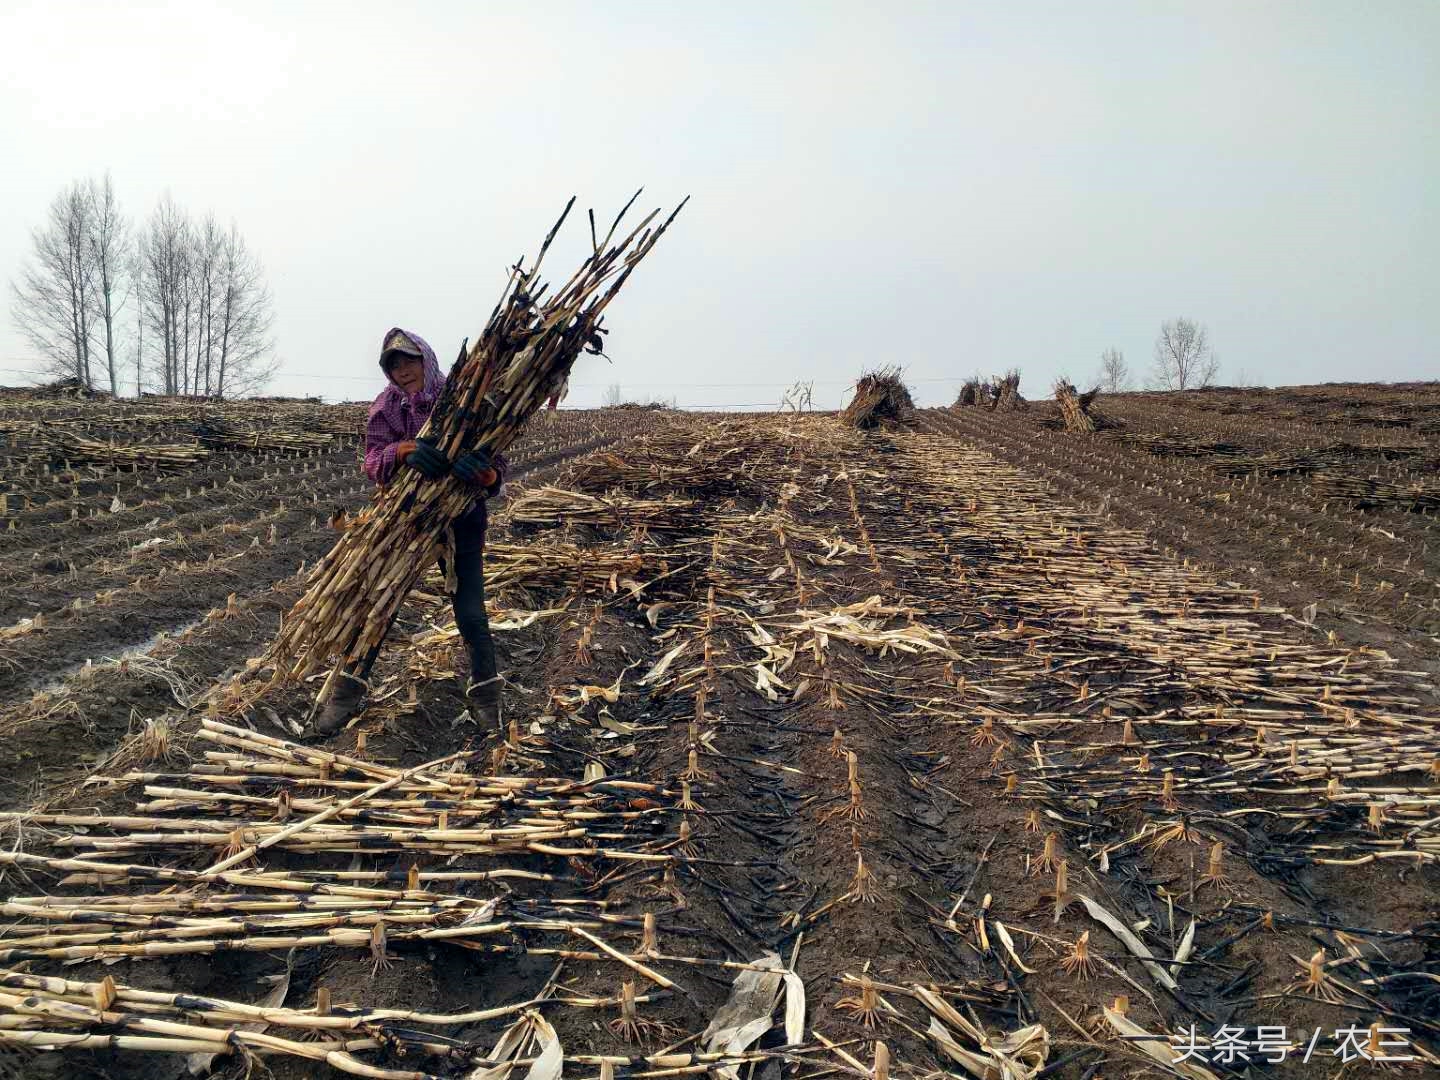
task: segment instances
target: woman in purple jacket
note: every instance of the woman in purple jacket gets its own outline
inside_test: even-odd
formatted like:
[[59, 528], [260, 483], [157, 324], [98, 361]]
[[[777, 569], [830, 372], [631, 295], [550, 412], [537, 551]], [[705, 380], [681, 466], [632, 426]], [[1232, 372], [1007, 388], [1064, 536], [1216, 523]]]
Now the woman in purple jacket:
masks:
[[[367, 422], [364, 470], [379, 486], [388, 483], [398, 468], [410, 468], [428, 480], [438, 480], [451, 473], [474, 490], [476, 497], [470, 508], [454, 521], [456, 589], [453, 602], [456, 624], [469, 652], [471, 676], [465, 693], [479, 722], [500, 726], [500, 685], [485, 605], [483, 551], [487, 520], [486, 500], [500, 494], [509, 467], [504, 455], [473, 451], [451, 463], [432, 441], [417, 438], [445, 383], [433, 350], [419, 335], [394, 327], [383, 339], [380, 363], [388, 384], [371, 405]], [[327, 735], [339, 730], [360, 708], [369, 672], [380, 649], [377, 644], [355, 671], [341, 675], [314, 722], [316, 732]]]

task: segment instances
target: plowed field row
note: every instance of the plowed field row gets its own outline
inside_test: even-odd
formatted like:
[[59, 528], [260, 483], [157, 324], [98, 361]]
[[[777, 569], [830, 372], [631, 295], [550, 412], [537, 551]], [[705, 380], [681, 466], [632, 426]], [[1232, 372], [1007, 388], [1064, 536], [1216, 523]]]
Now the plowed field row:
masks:
[[[284, 874], [292, 897], [319, 881], [327, 908], [289, 915], [320, 934], [289, 945], [280, 924], [195, 922], [164, 949], [144, 919], [35, 926], [17, 905], [8, 932], [38, 971], [71, 957], [66, 975], [254, 1000], [261, 975], [285, 969], [282, 1017], [269, 1030], [292, 1046], [323, 1003], [403, 1014], [360, 1025], [351, 1054], [376, 1076], [460, 1075], [503, 1057], [503, 1032], [528, 1006], [551, 1023], [567, 1075], [609, 1077], [701, 1032], [758, 962], [795, 972], [780, 998], [798, 1010], [798, 1040], [758, 1013], [758, 1073], [870, 1073], [880, 1038], [897, 1076], [954, 1071], [956, 1051], [997, 1069], [1008, 1032], [1029, 1076], [1139, 1075], [1155, 1066], [1126, 1023], [1164, 1039], [1190, 1026], [1286, 1024], [1295, 1040], [1355, 1023], [1405, 1027], [1416, 1054], [1433, 1054], [1440, 937], [1432, 908], [1440, 850], [1431, 763], [1440, 759], [1434, 681], [1420, 666], [1299, 623], [1258, 581], [1234, 582], [1167, 556], [1144, 534], [1067, 499], [1048, 474], [947, 434], [848, 431], [827, 416], [681, 422], [575, 462], [556, 482], [607, 499], [619, 522], [645, 499], [646, 526], [528, 529], [492, 558], [492, 602], [513, 725], [498, 733], [474, 728], [459, 693], [456, 640], [444, 599], [423, 587], [377, 671], [370, 705], [351, 727], [321, 748], [287, 743], [307, 689], [271, 688], [235, 714], [225, 693], [172, 714], [167, 752], [131, 738], [80, 802], [59, 798], [29, 824], [27, 874], [50, 881], [64, 872], [43, 860], [97, 852], [137, 870], [85, 873], [58, 892], [164, 900], [192, 886], [145, 878], [204, 866], [324, 805], [332, 818], [259, 853], [245, 870]], [[114, 1078], [155, 1074], [157, 1055], [100, 1048], [72, 1059]], [[277, 1077], [313, 1076], [322, 1067], [293, 1047], [267, 1062]], [[384, 910], [334, 916], [358, 886], [387, 890]], [[465, 772], [399, 772], [460, 752]], [[513, 793], [484, 810], [474, 785]], [[673, 524], [653, 515], [664, 497], [678, 500]], [[566, 798], [600, 800], [557, 820]], [[1281, 1072], [1307, 1076], [1297, 1056]]]

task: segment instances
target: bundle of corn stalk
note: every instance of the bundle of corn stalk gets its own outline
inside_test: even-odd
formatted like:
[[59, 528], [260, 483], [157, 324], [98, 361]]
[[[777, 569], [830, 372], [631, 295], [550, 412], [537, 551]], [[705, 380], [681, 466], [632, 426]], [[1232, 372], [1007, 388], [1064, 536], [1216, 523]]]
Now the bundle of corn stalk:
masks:
[[782, 452], [753, 423], [746, 428], [730, 423], [709, 426], [698, 438], [694, 431], [685, 429], [629, 440], [622, 452], [591, 455], [572, 467], [566, 482], [585, 492], [607, 492], [617, 488], [640, 493], [675, 493], [703, 500], [721, 499], [737, 495], [763, 495], [768, 485], [756, 475], [779, 462]]
[[850, 427], [871, 428], [886, 420], [899, 421], [909, 416], [914, 407], [912, 398], [900, 377], [900, 367], [887, 367], [866, 374], [857, 382], [852, 400], [840, 416], [841, 421]]
[[956, 406], [969, 407], [981, 405], [986, 395], [983, 386], [982, 380], [977, 376], [966, 380], [962, 385], [955, 404]]
[[[555, 1029], [539, 1013], [540, 1000], [525, 1000], [451, 1015], [340, 1004], [323, 986], [311, 1008], [285, 1007], [292, 979], [289, 967], [259, 1004], [137, 988], [107, 976], [99, 981], [81, 981], [0, 969], [0, 1044], [45, 1050], [94, 1049], [189, 1055], [193, 1072], [207, 1071], [215, 1057], [235, 1055], [250, 1064], [259, 1054], [327, 1065], [341, 1073], [384, 1080], [432, 1080], [455, 1075], [454, 1067], [473, 1068], [470, 1077], [509, 1077], [527, 1069], [532, 1080], [557, 1080], [562, 1075], [613, 1076], [620, 1072], [638, 1080], [731, 1073], [786, 1056], [761, 1049], [662, 1054], [640, 1057], [565, 1053]], [[450, 1032], [514, 1016], [492, 1047], [452, 1036]], [[548, 1001], [586, 1010], [613, 1009], [618, 999], [557, 995]], [[437, 1058], [436, 1072], [418, 1070], [415, 1058]], [[633, 1002], [653, 1000], [649, 995], [633, 995]]]
[[114, 466], [144, 466], [167, 470], [188, 468], [209, 458], [210, 450], [190, 444], [119, 444], [88, 438], [66, 428], [43, 424], [37, 430], [37, 441], [49, 451], [52, 457], [62, 458], [69, 462]]
[[[496, 855], [523, 850], [554, 854], [546, 848], [585, 836], [590, 824], [623, 830], [660, 815], [659, 786], [635, 781], [575, 782], [564, 778], [478, 775], [465, 770], [458, 754], [440, 764], [405, 771], [262, 734], [206, 718], [195, 737], [213, 747], [185, 773], [131, 771], [97, 783], [120, 787], [140, 783], [147, 798], [131, 816], [70, 814], [39, 816], [7, 812], [1, 818], [84, 830], [52, 841], [52, 846], [126, 852], [144, 849], [271, 847], [299, 850], [464, 850]], [[642, 794], [650, 801], [647, 810], [631, 810], [625, 801]], [[584, 852], [562, 851], [563, 855], [601, 855], [602, 849], [591, 847]]]
[[496, 595], [507, 589], [560, 589], [583, 592], [615, 589], [622, 578], [639, 573], [648, 566], [655, 567], [655, 555], [621, 551], [611, 547], [590, 548], [558, 543], [538, 543], [525, 545], [496, 543], [487, 546], [485, 569], [487, 590]]
[[1324, 495], [1342, 499], [1359, 508], [1376, 507], [1401, 509], [1412, 512], [1440, 511], [1440, 485], [1432, 481], [1417, 480], [1409, 484], [1402, 484], [1372, 476], [1365, 477], [1331, 471], [1320, 471], [1311, 476], [1311, 483]]
[[700, 516], [700, 504], [696, 500], [672, 497], [649, 499], [612, 494], [603, 497], [551, 486], [528, 490], [509, 504], [510, 525], [527, 525], [539, 527], [556, 527], [569, 524], [580, 524], [609, 529], [686, 530], [696, 527]]
[[1026, 399], [1019, 393], [1020, 375], [1019, 369], [1010, 369], [1003, 377], [995, 376], [994, 397], [994, 408], [1022, 409], [1027, 406]]
[[327, 449], [335, 445], [334, 436], [299, 427], [288, 430], [272, 424], [264, 430], [242, 428], [225, 420], [208, 419], [194, 431], [195, 438], [201, 443], [214, 449], [286, 451], [303, 451], [315, 449]]
[[[205, 882], [179, 892], [173, 888], [153, 893], [14, 897], [0, 907], [7, 920], [0, 960], [8, 963], [157, 958], [237, 952], [286, 953], [289, 949], [321, 946], [371, 951], [383, 966], [389, 945], [409, 941], [444, 940], [470, 948], [485, 948], [493, 938], [508, 946], [513, 919], [496, 920], [498, 901], [483, 901], [401, 884], [390, 888], [334, 887], [276, 875], [228, 874], [235, 891], [215, 891]], [[40, 857], [18, 856], [17, 864], [28, 871], [48, 868]]]
[[58, 379], [48, 383], [30, 387], [4, 387], [6, 391], [14, 392], [18, 396], [23, 395], [39, 398], [85, 398], [110, 397], [105, 392], [91, 387], [75, 375]]
[[[13, 898], [2, 906], [0, 960], [142, 957], [226, 951], [279, 951], [316, 944], [372, 949], [386, 940], [465, 939], [469, 947], [500, 948], [470, 940], [506, 934], [519, 918], [535, 929], [574, 933], [572, 926], [555, 925], [554, 911], [534, 907], [497, 921], [495, 902], [431, 891], [432, 885], [518, 878], [554, 880], [530, 864], [537, 855], [560, 860], [669, 864], [658, 833], [672, 802], [658, 785], [634, 781], [475, 774], [464, 770], [468, 752], [404, 771], [205, 719], [197, 737], [212, 747], [185, 772], [129, 772], [94, 783], [115, 788], [141, 784], [144, 797], [131, 814], [55, 813], [5, 814], [3, 820], [53, 831], [48, 847], [79, 852], [74, 858], [12, 851], [0, 853], [0, 865], [22, 866], [27, 874], [59, 877], [59, 887], [102, 886], [102, 894]], [[252, 865], [267, 849], [305, 855], [402, 856], [398, 870], [266, 869]], [[188, 859], [193, 852], [213, 859], [205, 871], [122, 859]], [[128, 895], [111, 890], [127, 881], [158, 886], [161, 893]], [[446, 870], [422, 873], [417, 863], [445, 859]], [[457, 856], [483, 856], [485, 869], [454, 862]]]
[[[570, 371], [582, 349], [599, 354], [603, 343], [602, 313], [679, 212], [679, 208], [658, 226], [650, 225], [660, 211], [651, 212], [633, 231], [612, 243], [625, 209], [601, 240], [592, 229], [592, 253], [555, 293], [538, 277], [545, 254], [574, 202], [573, 197], [528, 270], [517, 264], [479, 340], [456, 360], [421, 435], [432, 437], [440, 451], [452, 461], [473, 449], [499, 453], [511, 445], [533, 413], [564, 395]], [[451, 474], [438, 481], [422, 480], [417, 473], [404, 469], [376, 495], [374, 510], [347, 532], [312, 573], [306, 594], [294, 605], [262, 662], [274, 667], [273, 682], [302, 677], [328, 661], [337, 660], [321, 693], [327, 691], [347, 663], [356, 661], [383, 638], [403, 600], [427, 566], [432, 548], [473, 499], [473, 490]]]
[[[1156, 456], [1197, 458], [1205, 466], [1227, 475], [1241, 475], [1254, 472], [1269, 476], [1302, 475], [1325, 469], [1353, 466], [1359, 458], [1375, 456], [1387, 458], [1389, 448], [1356, 446], [1342, 443], [1316, 449], [1267, 452], [1233, 443], [1207, 439], [1181, 432], [1160, 433], [1124, 432], [1110, 437], [1139, 447]], [[1394, 456], [1406, 456], [1403, 452]]]
[[1059, 405], [1064, 430], [1075, 433], [1091, 433], [1119, 425], [1092, 406], [1100, 391], [1097, 387], [1083, 394], [1077, 393], [1076, 388], [1064, 378], [1055, 383], [1055, 398]]
[[1119, 432], [1109, 437], [1117, 441], [1137, 446], [1156, 456], [1167, 457], [1237, 457], [1249, 453], [1245, 448], [1237, 444], [1207, 439], [1183, 432], [1171, 432], [1164, 434], [1144, 432]]

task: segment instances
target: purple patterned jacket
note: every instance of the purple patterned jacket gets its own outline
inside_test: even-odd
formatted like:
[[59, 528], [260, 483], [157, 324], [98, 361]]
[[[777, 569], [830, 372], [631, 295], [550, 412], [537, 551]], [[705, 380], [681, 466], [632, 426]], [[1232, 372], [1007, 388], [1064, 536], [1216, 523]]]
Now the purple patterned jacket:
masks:
[[[415, 438], [427, 420], [445, 382], [432, 347], [417, 334], [394, 327], [381, 341], [388, 341], [393, 333], [401, 333], [422, 352], [425, 376], [422, 390], [409, 396], [386, 374], [387, 386], [376, 398], [369, 411], [366, 429], [364, 471], [373, 482], [380, 485], [388, 483], [397, 468], [396, 453], [399, 443]], [[501, 492], [510, 465], [503, 454], [497, 453], [492, 456], [492, 466], [498, 475], [495, 484], [487, 488], [475, 484], [476, 499], [458, 521], [470, 526], [478, 526], [482, 536], [487, 524], [486, 500], [495, 497]]]

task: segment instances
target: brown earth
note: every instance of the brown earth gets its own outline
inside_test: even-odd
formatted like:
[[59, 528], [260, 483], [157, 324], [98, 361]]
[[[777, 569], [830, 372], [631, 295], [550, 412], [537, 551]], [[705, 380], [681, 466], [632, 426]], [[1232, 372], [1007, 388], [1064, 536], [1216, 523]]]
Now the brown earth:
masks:
[[[732, 446], [737, 469], [695, 530], [652, 537], [569, 529], [599, 551], [633, 549], [674, 572], [633, 600], [624, 588], [581, 595], [567, 579], [531, 587], [522, 598], [534, 611], [571, 601], [570, 612], [500, 636], [509, 712], [542, 730], [510, 768], [573, 778], [598, 761], [610, 776], [662, 782], [677, 797], [697, 713], [693, 658], [647, 686], [637, 681], [678, 641], [708, 642], [715, 671], [702, 710], [694, 810], [666, 813], [661, 835], [633, 834], [629, 843], [676, 851], [683, 820], [691, 834], [671, 892], [657, 868], [530, 856], [507, 864], [557, 875], [504, 888], [512, 905], [603, 899], [611, 944], [633, 951], [644, 911], [659, 917], [661, 950], [708, 962], [655, 964], [684, 989], [642, 1004], [648, 1052], [698, 1032], [726, 999], [734, 972], [714, 965], [779, 951], [807, 986], [808, 1025], [868, 1064], [877, 1035], [889, 1044], [898, 1074], [958, 1069], [922, 1036], [929, 1015], [903, 992], [889, 989], [874, 1029], [848, 1009], [862, 972], [889, 986], [936, 985], [996, 1033], [1043, 1022], [1051, 1037], [1048, 1076], [1139, 1075], [1156, 1070], [1097, 1020], [1099, 1006], [1127, 995], [1132, 1019], [1150, 1031], [1280, 1023], [1305, 1031], [1386, 1017], [1434, 1048], [1440, 945], [1434, 856], [1331, 866], [1305, 844], [1321, 840], [1354, 855], [1373, 850], [1361, 805], [1332, 798], [1280, 764], [1253, 768], [1248, 788], [1227, 786], [1231, 760], [1261, 761], [1253, 747], [1308, 732], [1341, 746], [1347, 707], [1376, 739], [1399, 729], [1435, 754], [1436, 654], [1428, 625], [1410, 625], [1385, 596], [1328, 598], [1325, 577], [1301, 577], [1183, 489], [1145, 473], [1151, 463], [1092, 439], [1081, 454], [1057, 432], [950, 411], [921, 414], [914, 430], [851, 433], [826, 418], [695, 420], [676, 441], [620, 445], [647, 497], [666, 492], [646, 465], [695, 444], [688, 491], [705, 490], [704, 468]], [[395, 948], [392, 966], [375, 974], [369, 953], [317, 948], [297, 956], [286, 1004], [306, 1008], [322, 984], [340, 1001], [449, 1013], [525, 999], [555, 979], [564, 993], [613, 999], [630, 972], [612, 962], [554, 961], [564, 936], [533, 932], [489, 953], [437, 945]], [[374, 706], [332, 745], [385, 764], [413, 765], [468, 746], [489, 753], [501, 736], [460, 722], [459, 648], [409, 645], [408, 635], [447, 617], [433, 577], [408, 608], [376, 675], [380, 687], [415, 686], [416, 703]], [[110, 669], [65, 681], [66, 712], [7, 728], [34, 756], [8, 761], [16, 795], [93, 803], [63, 754], [106, 753], [140, 718], [170, 712], [181, 731], [194, 727], [162, 679]], [[254, 565], [241, 614], [212, 618], [151, 652], [189, 684], [216, 682], [260, 650], [296, 586], [289, 561]], [[224, 952], [213, 957], [66, 968], [66, 974], [252, 1000], [279, 959]], [[893, 613], [868, 615], [874, 633], [917, 627], [944, 634], [944, 651], [885, 649], [787, 629], [812, 614], [834, 613], [876, 595]], [[1050, 835], [1074, 894], [1083, 893], [1134, 927], [1179, 984], [1169, 991], [1073, 898], [1056, 915], [1055, 870], [1037, 865]], [[16, 1075], [177, 1076], [173, 1060], [102, 1051], [25, 1057]], [[567, 1052], [637, 1053], [609, 1028], [615, 1008], [546, 1007]], [[1299, 958], [1342, 958], [1349, 941], [1360, 955], [1331, 970], [1348, 985], [1379, 976], [1367, 995], [1332, 1004], [1298, 986]], [[272, 693], [245, 719], [267, 735], [306, 709], [306, 690]], [[612, 686], [620, 679], [618, 701], [559, 705], [576, 686]], [[1060, 966], [1087, 930], [1095, 971], [1086, 979]], [[1424, 783], [1390, 772], [1343, 787], [1423, 790]], [[496, 1021], [444, 1033], [488, 1048], [504, 1023]], [[1330, 523], [1337, 546], [1375, 518], [1348, 511]], [[759, 645], [757, 626], [795, 646], [787, 665]], [[277, 1077], [316, 1076], [317, 1065], [270, 1058]], [[1169, 961], [1192, 919], [1196, 945], [1187, 964]], [[1224, 880], [1203, 879], [1213, 844], [1224, 846]], [[98, 627], [91, 647], [125, 639], [120, 623]], [[756, 687], [762, 665], [785, 684], [773, 698]], [[1297, 623], [1299, 597], [1323, 607], [1313, 626]], [[852, 802], [844, 754], [853, 754], [860, 795]], [[104, 796], [109, 812], [130, 806], [135, 791]], [[463, 1067], [428, 1058], [435, 1074], [463, 1075]], [[1178, 777], [1172, 797], [1160, 787], [1161, 764]], [[1421, 817], [1400, 823], [1422, 837], [1434, 832]], [[1145, 541], [1147, 534], [1178, 552], [1168, 560]], [[1286, 659], [1266, 674], [1263, 654], [1274, 649]], [[411, 1059], [378, 1055], [387, 1067], [417, 1067]], [[1433, 580], [1430, 550], [1411, 553]], [[1357, 649], [1386, 647], [1399, 664]]]

